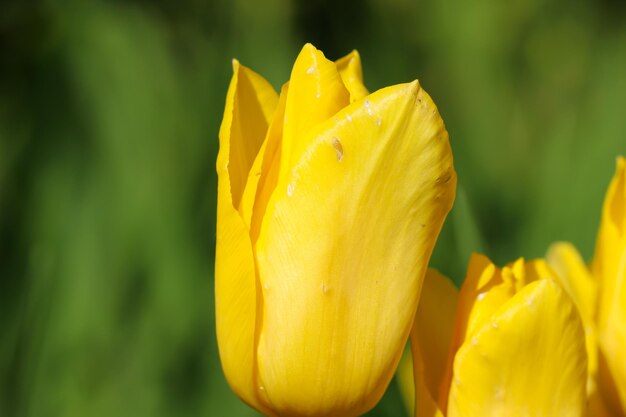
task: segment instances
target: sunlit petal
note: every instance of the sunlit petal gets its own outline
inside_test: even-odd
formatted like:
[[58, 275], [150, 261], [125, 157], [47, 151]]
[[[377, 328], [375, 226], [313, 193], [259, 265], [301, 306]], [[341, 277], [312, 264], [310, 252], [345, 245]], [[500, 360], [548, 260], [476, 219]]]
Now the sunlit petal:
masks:
[[286, 175], [300, 159], [302, 152], [309, 146], [310, 131], [326, 121], [350, 103], [350, 95], [343, 83], [335, 63], [326, 59], [323, 53], [310, 44], [306, 44], [296, 59], [291, 73], [285, 111], [280, 164], [280, 176]]
[[456, 180], [447, 134], [434, 104], [417, 82], [383, 89], [339, 112], [304, 141], [309, 145], [287, 175], [280, 177], [265, 214], [256, 250], [264, 302], [263, 326], [258, 348], [259, 373], [273, 409], [286, 414], [326, 414], [332, 409], [338, 415], [356, 415], [372, 407], [380, 398], [394, 372], [410, 330], [428, 260], [443, 221], [453, 202]]
[[450, 389], [448, 416], [493, 416], [516, 415], [551, 416], [582, 416], [586, 410], [586, 379], [587, 367], [583, 328], [577, 309], [569, 297], [553, 280], [545, 279], [530, 283], [502, 305], [492, 319], [466, 341], [458, 351], [454, 364], [453, 382]]
[[358, 51], [354, 50], [351, 53], [336, 61], [336, 64], [343, 82], [350, 93], [350, 101], [353, 102], [361, 99], [368, 95], [369, 93], [363, 82], [363, 76], [362, 72], [361, 59]]
[[[234, 61], [234, 72], [227, 96], [224, 118], [220, 130], [220, 149], [217, 161], [218, 187], [215, 281], [217, 334], [219, 342], [220, 359], [227, 379], [232, 388], [243, 400], [259, 409], [264, 409], [257, 399], [255, 379], [255, 359], [254, 344], [256, 321], [256, 291], [254, 258], [247, 228], [240, 214], [236, 208], [252, 162], [267, 128], [267, 122], [272, 112], [272, 98], [269, 85], [259, 76]], [[251, 118], [251, 123], [244, 122], [244, 118]]]

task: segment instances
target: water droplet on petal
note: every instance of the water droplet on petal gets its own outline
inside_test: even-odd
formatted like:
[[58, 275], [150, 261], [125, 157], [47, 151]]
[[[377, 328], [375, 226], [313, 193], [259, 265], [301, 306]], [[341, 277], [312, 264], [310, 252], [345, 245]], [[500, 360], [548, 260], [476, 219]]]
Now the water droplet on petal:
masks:
[[331, 143], [333, 147], [337, 154], [337, 160], [339, 163], [343, 159], [344, 153], [343, 147], [341, 142], [340, 141], [336, 136], [331, 139]]
[[382, 119], [381, 118], [377, 118], [376, 123], [377, 126], [380, 126], [382, 122]]
[[316, 67], [312, 66], [310, 67], [306, 70], [306, 74], [309, 74], [310, 75], [314, 73], [315, 72], [315, 68]]
[[348, 122], [352, 122], [352, 118], [351, 115], [347, 115], [347, 118]]
[[365, 106], [367, 110], [368, 115], [371, 116], [372, 116], [372, 111], [370, 107], [370, 103], [369, 100], [366, 99], [364, 103]]
[[287, 194], [290, 198], [292, 196], [295, 188], [295, 185], [293, 183], [289, 183], [287, 187]]

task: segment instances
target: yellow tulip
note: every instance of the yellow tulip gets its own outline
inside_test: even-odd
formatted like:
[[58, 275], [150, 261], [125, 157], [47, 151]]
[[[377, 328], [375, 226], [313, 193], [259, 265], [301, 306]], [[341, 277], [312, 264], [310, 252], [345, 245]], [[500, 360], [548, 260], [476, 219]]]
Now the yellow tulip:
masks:
[[594, 258], [589, 270], [575, 247], [569, 243], [559, 242], [551, 246], [548, 252], [547, 259], [563, 280], [565, 287], [577, 304], [585, 325], [589, 358], [588, 381], [588, 392], [590, 403], [590, 413], [595, 416], [607, 415], [626, 416], [626, 160], [620, 156], [617, 161], [617, 169], [609, 187], [605, 198]]
[[411, 336], [415, 399], [415, 415], [419, 417], [442, 416], [580, 416], [586, 413], [586, 394], [585, 390], [587, 363], [584, 334], [580, 316], [572, 300], [556, 281], [556, 276], [543, 260], [525, 262], [522, 258], [500, 269], [483, 255], [472, 255], [463, 286], [459, 293], [449, 279], [434, 270], [428, 270]]
[[355, 52], [334, 63], [308, 43], [298, 55], [289, 80], [278, 96], [264, 78], [234, 61], [234, 72], [227, 96], [217, 161], [218, 183], [217, 240], [215, 279], [217, 335], [222, 366], [231, 388], [249, 405], [266, 414], [285, 416], [346, 416], [362, 414], [377, 403], [393, 375], [410, 331], [428, 261], [440, 229], [454, 199], [456, 179], [447, 132], [434, 103], [418, 82], [397, 85], [369, 94], [363, 84], [359, 55]]

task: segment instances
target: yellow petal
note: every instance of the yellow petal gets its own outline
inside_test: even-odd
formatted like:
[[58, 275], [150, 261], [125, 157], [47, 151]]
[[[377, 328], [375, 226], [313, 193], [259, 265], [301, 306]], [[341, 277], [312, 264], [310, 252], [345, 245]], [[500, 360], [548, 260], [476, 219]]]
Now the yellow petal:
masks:
[[396, 372], [396, 379], [404, 404], [410, 415], [414, 415], [415, 389], [413, 363], [411, 350], [405, 348]]
[[470, 259], [465, 279], [460, 292], [458, 304], [455, 316], [455, 326], [446, 368], [442, 381], [438, 401], [441, 408], [445, 410], [447, 406], [448, 394], [452, 378], [453, 359], [460, 346], [478, 329], [482, 327], [486, 321], [490, 320], [492, 314], [505, 302], [515, 294], [515, 281], [511, 278], [506, 280], [502, 280], [502, 271], [498, 268], [484, 255], [473, 253]]
[[[601, 353], [608, 367], [608, 375], [602, 381], [615, 387], [603, 387], [604, 392], [611, 392], [615, 389], [619, 398], [609, 398], [612, 408], [616, 410], [621, 408], [622, 412], [626, 412], [626, 232], [626, 160], [621, 156], [617, 161], [617, 169], [614, 177], [611, 182], [605, 199], [600, 229], [597, 241], [595, 254], [592, 266], [592, 272], [598, 281], [598, 341]], [[609, 381], [609, 374], [613, 381]]]
[[440, 415], [441, 413], [436, 401], [439, 396], [439, 389], [447, 364], [454, 324], [458, 293], [451, 281], [435, 270], [429, 269], [426, 275], [416, 316], [411, 335], [411, 343], [414, 367], [416, 416], [420, 417]]
[[227, 167], [229, 174], [233, 206], [239, 208], [240, 200], [244, 190], [250, 169], [264, 140], [270, 119], [276, 107], [278, 96], [269, 83], [261, 76], [240, 64], [237, 60], [233, 60], [233, 75], [227, 96], [233, 94], [230, 104], [228, 96], [224, 116], [223, 125], [220, 129], [220, 151], [225, 144], [222, 131], [228, 118], [228, 133], [228, 156]]
[[583, 329], [579, 314], [570, 299], [553, 280], [539, 280], [528, 285], [501, 306], [490, 322], [472, 336], [459, 350], [455, 358], [453, 381], [450, 392], [448, 416], [579, 416], [584, 414], [586, 407], [586, 372], [587, 368]]
[[260, 221], [263, 217], [267, 203], [277, 181], [280, 161], [280, 148], [282, 137], [283, 125], [288, 87], [288, 82], [282, 88], [276, 110], [270, 123], [262, 146], [250, 170], [240, 206], [240, 211], [247, 226], [251, 229], [250, 233], [252, 242], [256, 241]]
[[334, 62], [330, 61], [324, 57], [323, 53], [310, 44], [306, 44], [298, 56], [293, 67], [290, 79], [285, 112], [280, 164], [280, 176], [286, 175], [299, 160], [302, 153], [309, 144], [307, 140], [309, 131], [330, 118], [349, 103], [349, 93], [344, 85]]
[[584, 320], [592, 322], [595, 316], [596, 300], [596, 285], [591, 276], [589, 271], [580, 254], [572, 244], [565, 242], [557, 242], [549, 248], [546, 258], [551, 267], [557, 272], [558, 280], [578, 307]]
[[217, 160], [218, 184], [215, 279], [216, 327], [221, 361], [226, 378], [233, 389], [245, 402], [260, 410], [264, 409], [257, 396], [254, 347], [256, 320], [256, 297], [255, 268], [251, 242], [246, 225], [236, 208], [255, 154], [264, 135], [271, 109], [272, 99], [269, 85], [261, 77], [235, 62], [233, 75], [227, 96], [224, 117], [220, 130], [220, 149]]
[[419, 343], [426, 365], [424, 370], [425, 374], [426, 384], [434, 399], [439, 397], [439, 386], [445, 371], [455, 322], [455, 315], [458, 297], [458, 292], [451, 281], [434, 269], [428, 269], [423, 286], [422, 293], [415, 320], [412, 340], [412, 344]]
[[280, 177], [265, 214], [256, 247], [258, 270], [262, 283], [264, 308], [263, 325], [258, 350], [259, 373], [272, 407], [281, 414], [316, 415], [357, 415], [369, 409], [380, 399], [394, 372], [409, 334], [428, 260], [444, 219], [452, 204], [456, 183], [448, 137], [435, 105], [417, 82], [383, 89], [351, 105], [321, 126], [317, 133], [305, 139], [309, 145], [288, 175]]
[[336, 64], [343, 82], [350, 93], [350, 102], [354, 102], [363, 98], [369, 94], [368, 90], [363, 83], [363, 76], [360, 56], [357, 50], [353, 50], [351, 53], [336, 61]]
[[[546, 258], [552, 268], [557, 272], [558, 280], [576, 305], [581, 315], [585, 331], [586, 344], [588, 357], [588, 379], [587, 388], [589, 396], [593, 396], [597, 390], [596, 381], [598, 366], [597, 341], [595, 320], [596, 302], [596, 285], [592, 278], [588, 269], [580, 255], [572, 244], [564, 242], [554, 243], [549, 249]], [[597, 412], [592, 414], [597, 415]]]
[[[427, 363], [422, 352], [422, 346], [416, 343], [412, 350], [413, 359], [412, 361], [413, 365], [414, 385], [415, 386], [414, 393], [415, 404], [414, 405], [414, 415], [417, 417], [443, 417], [444, 415], [436, 400], [432, 395], [432, 391], [426, 386], [426, 374], [425, 369]], [[413, 335], [413, 331], [411, 337], [413, 347]]]

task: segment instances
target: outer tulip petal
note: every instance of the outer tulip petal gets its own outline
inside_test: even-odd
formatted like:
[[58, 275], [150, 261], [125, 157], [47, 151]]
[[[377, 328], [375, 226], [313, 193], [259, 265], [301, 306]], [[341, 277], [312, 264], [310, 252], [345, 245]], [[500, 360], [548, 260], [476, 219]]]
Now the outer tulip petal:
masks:
[[589, 271], [580, 254], [572, 244], [565, 242], [559, 242], [552, 245], [549, 249], [546, 258], [551, 267], [556, 271], [559, 281], [578, 307], [584, 320], [592, 321], [594, 317], [596, 306], [596, 285]]
[[433, 102], [416, 82], [383, 89], [350, 106], [322, 125], [315, 135], [306, 139], [310, 145], [289, 174], [280, 178], [266, 212], [256, 246], [258, 271], [263, 285], [264, 308], [263, 325], [258, 348], [259, 375], [273, 409], [284, 415], [357, 415], [371, 408], [381, 397], [395, 370], [410, 330], [428, 260], [444, 219], [453, 202], [456, 180], [447, 133]]
[[[233, 89], [232, 105], [227, 100], [224, 123], [228, 115], [229, 128], [227, 132], [229, 136], [228, 141], [229, 150], [228, 157], [228, 167], [233, 205], [239, 209], [240, 200], [244, 190], [250, 169], [264, 140], [270, 119], [276, 107], [278, 96], [269, 83], [261, 76], [240, 64], [237, 60], [233, 60], [233, 76], [229, 90]], [[220, 150], [223, 145], [224, 139], [220, 138]], [[222, 134], [222, 129], [220, 129], [220, 137]]]
[[368, 90], [363, 83], [363, 76], [360, 56], [357, 50], [353, 50], [351, 53], [336, 61], [336, 64], [344, 84], [350, 93], [350, 102], [354, 102], [363, 98], [369, 94]]
[[240, 206], [240, 211], [246, 224], [251, 230], [251, 240], [255, 243], [260, 221], [263, 217], [267, 203], [277, 181], [279, 168], [280, 152], [280, 147], [282, 136], [288, 84], [285, 84], [282, 88], [276, 110], [268, 128], [265, 139], [250, 170]]
[[425, 279], [417, 312], [411, 334], [411, 344], [413, 356], [415, 391], [415, 416], [420, 417], [443, 415], [436, 402], [439, 395], [439, 386], [446, 369], [454, 325], [455, 314], [458, 292], [450, 280], [442, 275], [437, 270], [428, 269]]
[[448, 394], [452, 378], [453, 362], [456, 352], [466, 339], [486, 322], [497, 309], [515, 293], [515, 286], [512, 280], [502, 281], [502, 271], [498, 268], [484, 255], [473, 253], [470, 259], [465, 279], [461, 288], [456, 313], [455, 325], [445, 373], [441, 383], [440, 394], [438, 400], [441, 409], [447, 409]]
[[433, 399], [439, 397], [439, 386], [446, 368], [455, 321], [455, 314], [458, 297], [458, 291], [451, 281], [434, 269], [428, 269], [425, 279], [412, 333], [411, 341], [412, 345], [419, 345], [426, 365], [424, 369], [425, 381]]
[[[224, 117], [220, 130], [220, 151], [217, 159], [218, 187], [215, 281], [216, 314], [217, 332], [221, 362], [227, 379], [232, 388], [244, 401], [258, 409], [264, 410], [256, 396], [254, 344], [256, 321], [256, 292], [254, 256], [247, 228], [239, 212], [235, 209], [237, 202], [237, 193], [242, 192], [255, 151], [252, 147], [259, 147], [266, 128], [272, 100], [267, 83], [258, 76], [235, 61], [233, 77], [228, 91]], [[244, 118], [250, 117], [251, 123], [244, 122]]]
[[[546, 257], [552, 268], [557, 272], [558, 280], [577, 306], [582, 318], [585, 331], [588, 360], [588, 381], [587, 388], [589, 397], [596, 391], [596, 380], [598, 368], [597, 341], [595, 320], [596, 304], [596, 284], [593, 280], [587, 267], [575, 247], [569, 243], [561, 242], [552, 245], [549, 249]], [[597, 415], [597, 411], [591, 415]]]
[[[598, 280], [599, 297], [598, 302], [598, 332], [600, 351], [606, 361], [613, 382], [607, 382], [608, 386], [614, 383], [618, 398], [609, 398], [612, 408], [626, 414], [626, 231], [626, 160], [621, 156], [617, 161], [617, 169], [609, 187], [604, 204], [601, 224], [592, 269], [593, 274]], [[611, 392], [613, 388], [605, 387], [603, 392]]]
[[308, 146], [308, 132], [330, 118], [350, 103], [349, 93], [344, 85], [334, 62], [330, 61], [324, 57], [323, 53], [310, 44], [306, 44], [295, 61], [290, 80], [289, 92], [287, 97], [280, 165], [280, 176], [285, 176], [299, 160], [302, 153]]
[[415, 332], [411, 332], [411, 339], [413, 360], [414, 390], [414, 415], [417, 417], [441, 417], [445, 416], [436, 401], [436, 397], [433, 397], [432, 392], [427, 386], [426, 379], [426, 374], [427, 360], [425, 360], [420, 344], [414, 342]]
[[575, 305], [553, 280], [540, 280], [529, 284], [503, 305], [492, 321], [476, 333], [461, 347], [455, 359], [453, 383], [450, 391], [448, 416], [578, 416], [583, 415], [586, 409], [586, 393], [585, 386], [587, 366], [582, 324]]

